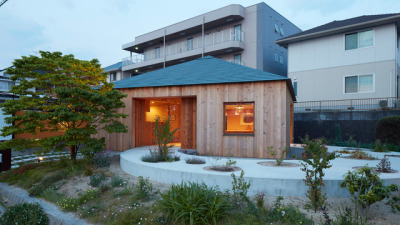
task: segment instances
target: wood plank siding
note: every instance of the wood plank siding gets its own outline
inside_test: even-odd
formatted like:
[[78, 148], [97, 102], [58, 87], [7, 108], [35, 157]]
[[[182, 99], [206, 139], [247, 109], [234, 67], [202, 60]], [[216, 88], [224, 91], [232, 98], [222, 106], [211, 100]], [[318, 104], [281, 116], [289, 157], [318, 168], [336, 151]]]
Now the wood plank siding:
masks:
[[[201, 85], [133, 88], [129, 89], [118, 89], [123, 93], [129, 95], [124, 100], [126, 107], [120, 111], [130, 116], [122, 120], [128, 127], [128, 133], [108, 134], [102, 132], [98, 134], [106, 138], [107, 147], [113, 150], [124, 151], [142, 145], [135, 132], [140, 132], [144, 129], [138, 120], [144, 116], [134, 114], [138, 110], [142, 112], [141, 107], [145, 107], [142, 99], [149, 98], [164, 98], [169, 97], [182, 98], [181, 134], [182, 148], [194, 147], [199, 155], [208, 155], [263, 158], [270, 157], [266, 150], [268, 146], [274, 146], [274, 150], [281, 150], [290, 145], [292, 127], [291, 123], [292, 115], [291, 108], [293, 100], [288, 88], [286, 80], [276, 81]], [[240, 136], [224, 135], [224, 102], [254, 102], [254, 135]]]

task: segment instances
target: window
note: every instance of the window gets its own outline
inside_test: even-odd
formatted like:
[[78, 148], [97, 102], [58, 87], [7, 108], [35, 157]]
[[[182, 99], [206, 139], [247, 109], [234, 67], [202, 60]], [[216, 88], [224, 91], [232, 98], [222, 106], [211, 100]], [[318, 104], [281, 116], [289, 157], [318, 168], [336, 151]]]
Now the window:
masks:
[[156, 47], [155, 50], [155, 58], [160, 58], [160, 47]]
[[278, 54], [275, 53], [275, 62], [278, 62], [279, 58]]
[[241, 29], [241, 25], [238, 25], [234, 26], [234, 40], [237, 41], [242, 41], [241, 35], [242, 36], [241, 32], [242, 34]]
[[298, 83], [299, 82], [295, 81], [293, 83], [294, 92], [296, 97], [297, 97], [297, 95]]
[[116, 73], [110, 73], [110, 81], [116, 81]]
[[187, 38], [187, 51], [193, 50], [193, 38], [189, 38], [188, 40]]
[[280, 35], [283, 36], [284, 36], [284, 32], [282, 26], [280, 29]]
[[373, 92], [374, 90], [374, 78], [373, 74], [368, 74], [370, 75], [365, 75], [349, 76], [345, 77], [345, 93], [354, 93]]
[[279, 28], [277, 24], [275, 24], [275, 32], [278, 33], [279, 32]]
[[373, 46], [373, 37], [374, 35], [373, 30], [369, 30], [365, 31], [347, 34], [345, 36], [345, 50], [349, 50], [366, 47]]
[[254, 134], [254, 102], [237, 102], [235, 103], [224, 103], [224, 135], [250, 135]]
[[283, 64], [283, 56], [280, 56], [280, 64]]
[[234, 63], [241, 65], [241, 54], [236, 54], [238, 55], [234, 55]]

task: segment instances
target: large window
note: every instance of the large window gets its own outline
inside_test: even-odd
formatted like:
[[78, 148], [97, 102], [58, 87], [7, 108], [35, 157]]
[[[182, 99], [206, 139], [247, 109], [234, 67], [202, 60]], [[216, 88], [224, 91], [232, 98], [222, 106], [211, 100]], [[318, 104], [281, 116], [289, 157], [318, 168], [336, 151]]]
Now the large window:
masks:
[[254, 102], [233, 102], [231, 103], [224, 103], [224, 135], [250, 135], [254, 134]]
[[234, 26], [234, 41], [243, 41], [242, 38], [241, 25], [238, 25]]
[[369, 74], [367, 75], [347, 76], [345, 78], [345, 93], [354, 93], [373, 92], [374, 90], [374, 76], [373, 74]]
[[234, 63], [241, 65], [241, 54], [236, 54], [238, 55], [234, 55]]
[[110, 73], [110, 81], [116, 81], [116, 73]]
[[373, 46], [373, 42], [374, 42], [373, 38], [374, 34], [373, 30], [369, 30], [365, 31], [347, 34], [345, 36], [345, 48], [346, 50], [350, 50], [360, 48], [366, 47]]

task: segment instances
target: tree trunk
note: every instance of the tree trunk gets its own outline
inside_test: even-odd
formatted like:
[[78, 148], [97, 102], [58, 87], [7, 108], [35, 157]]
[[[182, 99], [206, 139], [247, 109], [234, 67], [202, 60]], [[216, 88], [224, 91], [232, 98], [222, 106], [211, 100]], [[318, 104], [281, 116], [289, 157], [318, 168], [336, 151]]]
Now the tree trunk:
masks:
[[71, 146], [69, 146], [71, 160], [76, 161], [76, 157], [78, 149], [79, 148], [75, 145]]

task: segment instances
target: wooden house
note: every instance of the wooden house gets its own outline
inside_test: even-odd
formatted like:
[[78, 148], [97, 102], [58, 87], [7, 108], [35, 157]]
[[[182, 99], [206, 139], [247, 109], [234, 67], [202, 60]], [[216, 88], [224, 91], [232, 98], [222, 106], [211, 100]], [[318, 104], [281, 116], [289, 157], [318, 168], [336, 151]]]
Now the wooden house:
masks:
[[119, 111], [129, 116], [122, 121], [128, 126], [128, 133], [108, 134], [100, 132], [99, 135], [106, 137], [107, 147], [113, 150], [122, 151], [141, 146], [154, 145], [152, 133], [155, 115], [160, 116], [162, 120], [170, 117], [172, 121], [172, 128], [178, 128], [173, 142], [183, 149], [196, 149], [198, 155], [208, 155], [242, 157], [265, 158], [270, 156], [267, 150], [267, 146], [274, 146], [274, 150], [281, 151], [290, 144], [293, 134], [293, 103], [295, 99], [294, 91], [290, 80], [286, 77], [269, 73], [232, 63], [209, 56], [184, 63], [143, 74], [115, 82], [114, 88], [118, 89], [127, 96], [124, 100], [126, 107]]

